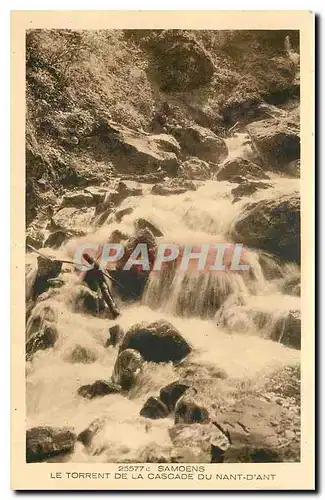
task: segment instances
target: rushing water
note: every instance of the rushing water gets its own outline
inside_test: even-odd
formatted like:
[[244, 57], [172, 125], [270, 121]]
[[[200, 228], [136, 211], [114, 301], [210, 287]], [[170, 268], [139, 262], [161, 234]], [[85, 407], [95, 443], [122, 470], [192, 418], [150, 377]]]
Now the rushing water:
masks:
[[[58, 326], [59, 338], [54, 348], [37, 352], [27, 366], [27, 426], [47, 425], [73, 428], [77, 433], [83, 430], [97, 417], [107, 418], [107, 423], [95, 440], [90, 454], [79, 443], [69, 461], [145, 461], [149, 450], [155, 453], [171, 446], [167, 430], [172, 424], [172, 418], [149, 421], [139, 416], [140, 409], [149, 396], [156, 395], [161, 387], [194, 371], [197, 383], [201, 385], [206, 400], [213, 394], [215, 404], [227, 404], [246, 387], [258, 387], [275, 368], [299, 362], [299, 352], [270, 339], [281, 340], [281, 331], [275, 339], [274, 333], [281, 319], [286, 317], [290, 310], [300, 310], [300, 297], [282, 294], [284, 280], [300, 273], [295, 265], [279, 266], [271, 257], [263, 268], [257, 251], [247, 251], [250, 273], [223, 272], [214, 276], [180, 272], [174, 269], [169, 273], [151, 275], [141, 303], [130, 306], [121, 305], [122, 315], [115, 321], [74, 312], [74, 289], [78, 278], [67, 264], [63, 268], [64, 286], [45, 302], [54, 309]], [[234, 204], [230, 192], [234, 185], [227, 182], [203, 181], [197, 190], [167, 197], [150, 195], [148, 186], [144, 196], [127, 198], [119, 208], [133, 207], [133, 212], [118, 223], [112, 223], [91, 231], [87, 237], [77, 240], [104, 243], [115, 228], [132, 235], [135, 220], [140, 217], [147, 218], [165, 234], [159, 240], [167, 242], [199, 244], [230, 241], [229, 232], [233, 222], [249, 201], [278, 196], [279, 192], [287, 193], [299, 189], [298, 180], [272, 176], [272, 186]], [[116, 394], [87, 401], [77, 394], [78, 387], [99, 379], [110, 379], [117, 354], [116, 347], [104, 347], [110, 326], [118, 323], [125, 329], [137, 322], [166, 319], [176, 326], [194, 349], [187, 361], [179, 366], [147, 364], [128, 397]], [[29, 253], [26, 291], [28, 295], [35, 278], [36, 257]], [[231, 156], [246, 148], [242, 134], [228, 141]], [[88, 363], [78, 363], [73, 353], [79, 345], [88, 351]], [[37, 314], [44, 315], [44, 303], [40, 302], [33, 311], [27, 327], [27, 337], [31, 321]], [[68, 246], [57, 251], [57, 255], [71, 256]], [[228, 374], [226, 379], [218, 378], [220, 370]], [[269, 270], [277, 271], [273, 279], [268, 279]], [[220, 396], [220, 401], [215, 400], [216, 391]]]

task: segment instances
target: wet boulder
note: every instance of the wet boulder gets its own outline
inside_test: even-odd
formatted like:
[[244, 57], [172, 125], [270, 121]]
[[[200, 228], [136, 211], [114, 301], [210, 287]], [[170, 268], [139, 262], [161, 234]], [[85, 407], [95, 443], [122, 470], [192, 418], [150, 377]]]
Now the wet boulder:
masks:
[[182, 153], [203, 160], [207, 162], [218, 163], [226, 159], [228, 155], [228, 149], [224, 140], [216, 135], [209, 129], [194, 124], [177, 128], [174, 132], [175, 136], [182, 148]]
[[164, 320], [159, 320], [154, 322], [148, 322], [138, 323], [132, 326], [127, 332], [120, 347], [120, 353], [126, 349], [136, 349], [146, 361], [158, 362], [178, 362], [185, 358], [191, 351], [191, 348], [178, 330], [170, 323]]
[[264, 164], [267, 169], [279, 172], [286, 172], [289, 163], [300, 158], [300, 148], [299, 121], [298, 117], [290, 118], [290, 116], [286, 119], [274, 119], [259, 121], [248, 125], [247, 129], [255, 148]]
[[161, 230], [155, 225], [151, 222], [144, 218], [138, 218], [134, 223], [137, 232], [146, 228], [150, 230], [155, 237], [159, 237], [163, 236], [163, 234]]
[[245, 210], [235, 221], [233, 225], [232, 236], [233, 240], [242, 243], [246, 246], [264, 250], [279, 257], [284, 260], [300, 262], [300, 200], [299, 193], [294, 193], [287, 195], [283, 195], [276, 198], [267, 199], [248, 205]]
[[238, 176], [242, 176], [246, 179], [254, 180], [255, 179], [269, 179], [269, 177], [261, 167], [247, 159], [239, 157], [226, 161], [220, 168], [216, 176], [218, 181], [240, 182], [244, 179], [238, 178]]
[[106, 342], [105, 347], [114, 346], [114, 347], [118, 345], [122, 342], [124, 335], [124, 331], [120, 325], [117, 324], [109, 328], [109, 337]]
[[141, 355], [138, 351], [131, 348], [127, 348], [119, 353], [118, 357], [115, 363], [112, 376], [112, 381], [116, 384], [121, 386], [123, 390], [127, 390], [131, 389], [134, 385], [143, 365], [144, 361]]
[[148, 36], [144, 38], [142, 42], [147, 49], [151, 50], [154, 56], [150, 67], [150, 71], [161, 89], [165, 92], [175, 92], [186, 91], [197, 88], [206, 84], [212, 80], [215, 69], [214, 64], [209, 54], [199, 42], [192, 35], [181, 30], [162, 30], [158, 32], [153, 32]]
[[160, 391], [160, 397], [161, 401], [165, 404], [170, 412], [174, 410], [177, 402], [184, 394], [190, 387], [190, 384], [184, 383], [180, 381], [175, 381], [162, 388]]
[[33, 427], [35, 428], [28, 429], [26, 433], [26, 462], [28, 463], [39, 462], [61, 454], [71, 453], [74, 449], [76, 438], [75, 434], [68, 429], [55, 427]]
[[267, 189], [272, 187], [272, 184], [266, 182], [260, 181], [247, 181], [243, 183], [232, 189], [231, 193], [235, 198], [237, 200], [244, 196], [249, 196], [255, 193], [256, 191], [261, 190]]
[[175, 409], [175, 424], [183, 423], [187, 424], [202, 423], [208, 423], [210, 420], [209, 411], [202, 405], [196, 402], [194, 398], [185, 394], [185, 395], [180, 398], [176, 404]]
[[96, 397], [101, 397], [105, 396], [109, 394], [115, 394], [121, 392], [121, 387], [113, 382], [101, 380], [97, 380], [92, 384], [88, 384], [80, 387], [77, 391], [79, 395], [87, 399], [92, 399]]
[[26, 353], [26, 361], [30, 360], [37, 351], [41, 350], [45, 350], [50, 348], [54, 346], [58, 338], [58, 333], [56, 325], [53, 323], [45, 321], [42, 326], [39, 330], [31, 334], [26, 343], [25, 349]]
[[197, 188], [193, 181], [188, 179], [176, 178], [178, 179], [168, 179], [163, 182], [156, 184], [152, 187], [151, 193], [155, 195], [166, 196], [173, 195], [177, 195], [185, 193], [188, 191], [195, 191]]
[[212, 174], [211, 168], [207, 162], [198, 158], [193, 157], [187, 160], [181, 165], [180, 170], [180, 174], [184, 176], [185, 178], [193, 180], [206, 180], [211, 178]]
[[169, 413], [168, 409], [164, 403], [158, 398], [154, 397], [150, 397], [144, 404], [141, 410], [140, 411], [140, 415], [147, 418], [154, 419], [166, 418], [167, 417]]

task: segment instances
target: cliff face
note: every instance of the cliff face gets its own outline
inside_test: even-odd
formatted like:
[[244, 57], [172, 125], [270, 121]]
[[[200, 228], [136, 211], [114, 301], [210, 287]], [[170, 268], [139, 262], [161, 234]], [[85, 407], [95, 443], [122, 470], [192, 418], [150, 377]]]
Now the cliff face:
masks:
[[297, 67], [285, 43], [285, 37], [290, 36], [291, 52], [299, 51], [298, 32], [259, 31], [102, 30], [98, 31], [44, 30], [30, 30], [26, 38], [26, 93], [27, 105], [26, 128], [26, 216], [28, 225], [39, 212], [53, 206], [64, 188], [98, 184], [118, 176], [123, 166], [119, 162], [119, 154], [112, 154], [112, 147], [107, 146], [107, 127], [111, 122], [128, 137], [135, 135], [138, 143], [149, 134], [166, 131], [178, 139], [181, 128], [196, 125], [207, 128], [220, 136], [225, 136], [229, 128], [238, 121], [245, 122], [254, 119], [262, 101], [272, 104], [281, 104], [293, 99], [299, 99], [299, 85], [297, 81]]

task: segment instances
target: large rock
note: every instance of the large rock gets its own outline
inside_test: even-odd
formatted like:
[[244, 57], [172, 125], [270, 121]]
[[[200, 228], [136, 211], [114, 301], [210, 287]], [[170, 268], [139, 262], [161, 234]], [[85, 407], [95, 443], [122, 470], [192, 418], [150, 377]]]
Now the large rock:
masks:
[[287, 409], [273, 401], [266, 401], [252, 396], [236, 402], [232, 407], [226, 409], [218, 415], [216, 424], [229, 438], [231, 445], [225, 454], [224, 462], [268, 462], [299, 461], [300, 449], [300, 424], [296, 409]]
[[26, 360], [30, 360], [37, 351], [41, 350], [45, 350], [50, 348], [54, 346], [58, 338], [58, 333], [57, 328], [54, 323], [44, 321], [42, 326], [40, 330], [32, 334], [27, 340], [25, 349], [26, 353]]
[[272, 184], [266, 182], [260, 181], [245, 181], [237, 186], [237, 187], [232, 189], [231, 194], [234, 196], [236, 201], [240, 199], [244, 196], [250, 196], [256, 192], [258, 190], [263, 189], [261, 190], [267, 189], [272, 187]]
[[92, 349], [78, 344], [67, 350], [64, 354], [64, 360], [73, 364], [90, 364], [94, 363], [97, 359], [97, 352], [92, 350]]
[[175, 409], [175, 424], [186, 423], [184, 424], [204, 423], [208, 423], [210, 420], [209, 412], [204, 406], [196, 402], [193, 396], [188, 396], [186, 394], [180, 398], [176, 404]]
[[285, 260], [300, 262], [300, 198], [298, 193], [293, 193], [289, 195], [284, 195], [274, 199], [266, 199], [253, 204], [248, 205], [247, 209], [240, 215], [234, 223], [232, 234], [233, 240], [244, 244], [249, 247], [258, 248], [274, 254]]
[[121, 387], [118, 385], [111, 382], [106, 381], [102, 380], [97, 380], [92, 384], [88, 384], [80, 387], [77, 392], [81, 396], [87, 399], [92, 399], [96, 397], [102, 397], [109, 394], [115, 394], [121, 392]]
[[88, 447], [90, 446], [93, 439], [104, 427], [106, 423], [106, 419], [97, 418], [89, 424], [89, 426], [81, 432], [80, 433], [77, 437], [77, 441], [81, 442], [84, 446]]
[[46, 279], [56, 278], [60, 274], [62, 267], [62, 262], [57, 260], [47, 258], [42, 256], [38, 256], [37, 259], [37, 276], [43, 279], [48, 280]]
[[143, 359], [141, 355], [137, 350], [130, 348], [126, 348], [120, 352], [114, 366], [112, 377], [112, 381], [116, 384], [121, 386], [123, 390], [129, 390], [134, 385], [143, 365]]
[[175, 129], [174, 134], [181, 146], [183, 154], [198, 158], [208, 162], [217, 163], [226, 159], [228, 152], [227, 146], [224, 140], [216, 135], [209, 129], [196, 125], [187, 125]]
[[140, 411], [140, 415], [147, 418], [154, 419], [158, 419], [167, 417], [169, 413], [168, 409], [164, 403], [158, 398], [154, 397], [150, 397], [144, 404], [141, 410]]
[[207, 162], [198, 158], [193, 157], [187, 160], [183, 163], [180, 168], [180, 174], [184, 176], [185, 178], [195, 180], [206, 180], [211, 178], [212, 174], [211, 168]]
[[127, 332], [120, 347], [120, 353], [126, 349], [136, 349], [146, 361], [159, 362], [178, 362], [185, 358], [191, 351], [191, 348], [178, 330], [170, 323], [164, 320], [161, 320], [151, 323], [144, 322], [133, 325]]
[[111, 121], [103, 120], [94, 131], [94, 135], [105, 145], [108, 154], [117, 167], [119, 172], [139, 174], [153, 173], [159, 168], [172, 175], [176, 175], [178, 170], [178, 164], [177, 155], [171, 149], [175, 151], [177, 147], [174, 139], [160, 136], [151, 136], [142, 132], [132, 130], [122, 125]]
[[285, 172], [290, 167], [289, 163], [300, 158], [300, 149], [299, 122], [295, 117], [293, 120], [287, 119], [273, 119], [256, 122], [249, 125], [247, 129], [255, 148], [267, 169], [281, 172]]
[[145, 40], [146, 47], [150, 48], [154, 56], [151, 63], [150, 70], [161, 89], [166, 92], [176, 92], [194, 89], [204, 85], [210, 82], [213, 76], [215, 69], [213, 61], [200, 43], [192, 35], [181, 30], [165, 30], [158, 32], [153, 32]]
[[88, 229], [90, 229], [92, 219], [94, 215], [94, 208], [82, 208], [66, 207], [61, 209], [52, 217], [51, 222], [51, 227], [55, 230], [62, 230], [76, 236], [83, 236], [87, 234]]
[[189, 388], [191, 384], [184, 383], [180, 381], [175, 381], [162, 388], [160, 391], [160, 397], [161, 401], [165, 404], [170, 412], [174, 410], [177, 402]]
[[269, 177], [262, 168], [257, 165], [249, 160], [244, 158], [239, 157], [226, 161], [220, 168], [216, 177], [218, 181], [240, 182], [242, 180], [237, 176], [243, 176], [243, 178], [254, 180], [255, 179], [269, 179]]
[[76, 207], [78, 208], [87, 207], [93, 204], [94, 204], [94, 199], [91, 193], [84, 191], [78, 191], [74, 192], [69, 192], [64, 194], [62, 200], [62, 206], [67, 207]]
[[193, 181], [180, 178], [175, 179], [168, 179], [163, 182], [156, 184], [152, 187], [151, 193], [155, 195], [165, 196], [182, 194], [188, 191], [195, 191], [197, 188]]
[[54, 456], [68, 453], [73, 451], [75, 445], [76, 437], [70, 430], [64, 428], [50, 427], [33, 427], [35, 428], [28, 429], [26, 433], [26, 462], [29, 463], [42, 461]]

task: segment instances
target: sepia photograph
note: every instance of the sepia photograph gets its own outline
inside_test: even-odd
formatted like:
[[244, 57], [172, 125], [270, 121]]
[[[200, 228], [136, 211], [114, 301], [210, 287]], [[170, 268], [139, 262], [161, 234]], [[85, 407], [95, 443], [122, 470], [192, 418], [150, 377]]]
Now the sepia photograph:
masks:
[[50, 461], [144, 463], [299, 462], [300, 458], [300, 129], [299, 31], [269, 30], [99, 30], [30, 29], [26, 33], [26, 462]]
[[266, 489], [311, 487], [313, 472], [313, 262], [307, 256], [313, 248], [312, 139], [311, 38], [312, 15], [306, 12], [290, 17], [287, 11], [281, 19], [272, 11], [267, 24], [265, 14], [224, 13], [221, 18], [187, 15], [138, 13], [101, 12], [38, 13], [16, 12], [12, 31], [14, 136], [12, 164], [13, 229], [12, 312], [12, 467], [15, 489]]

